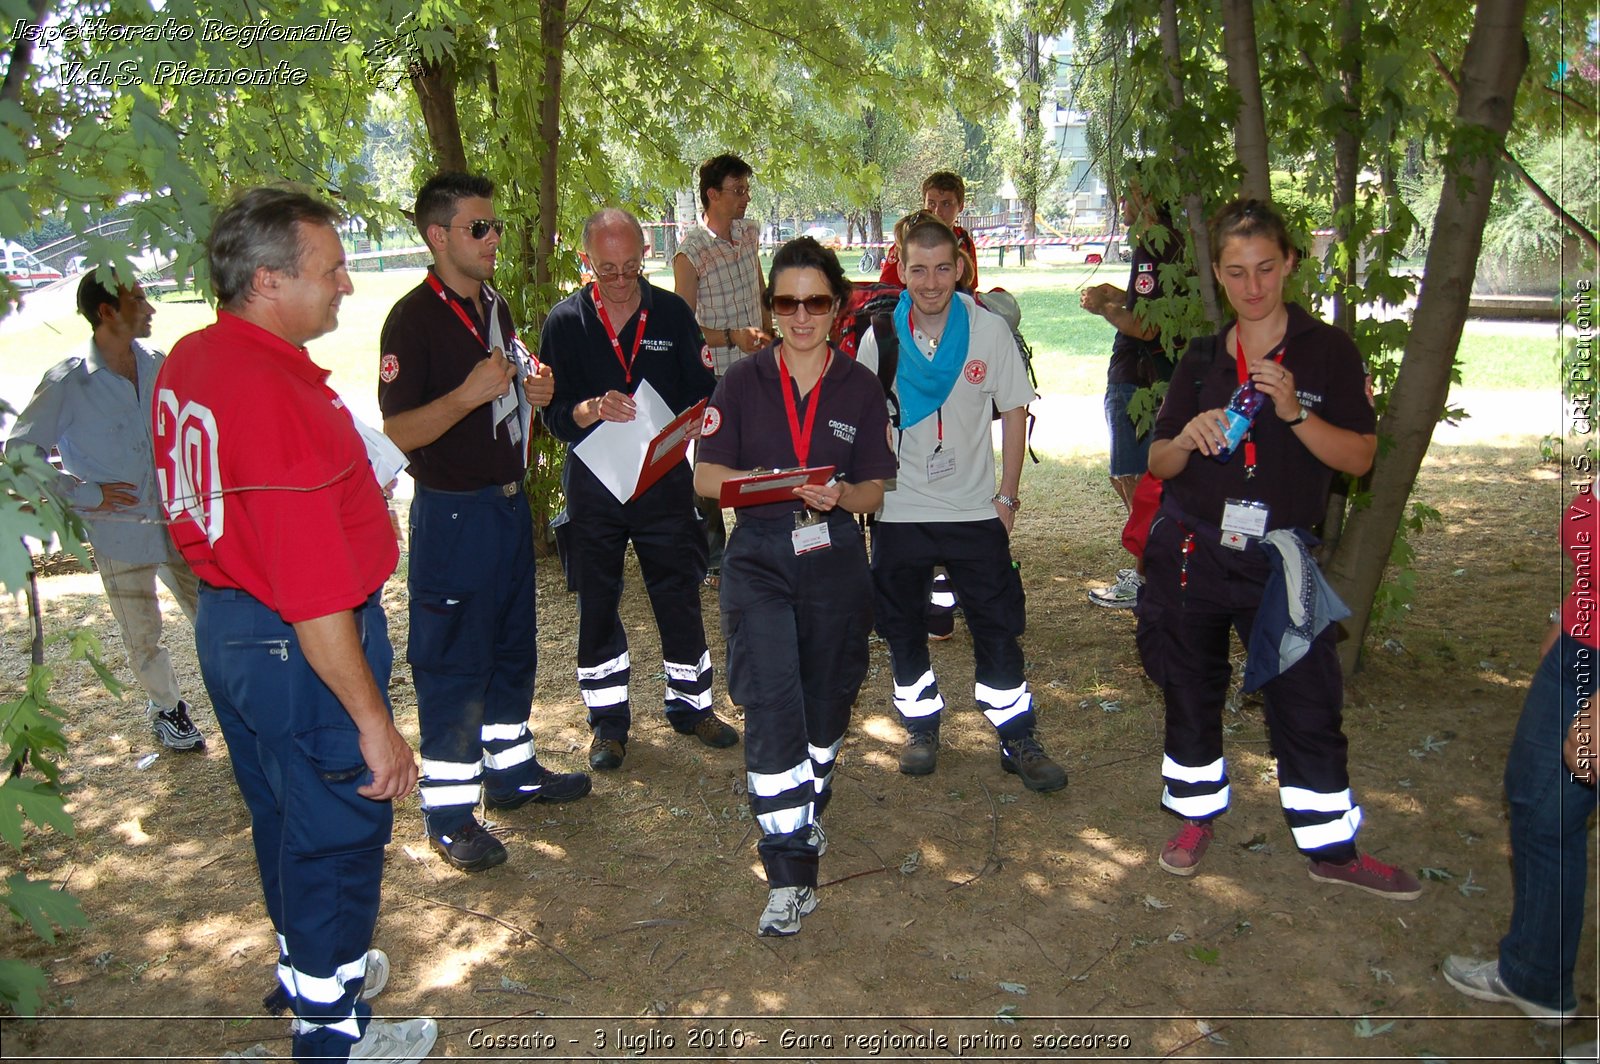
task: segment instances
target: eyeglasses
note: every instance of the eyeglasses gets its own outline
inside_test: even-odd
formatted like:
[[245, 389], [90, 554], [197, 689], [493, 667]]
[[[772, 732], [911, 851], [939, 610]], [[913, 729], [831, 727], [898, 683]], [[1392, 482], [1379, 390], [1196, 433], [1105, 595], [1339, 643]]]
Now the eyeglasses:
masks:
[[725, 187], [719, 187], [718, 190], [727, 194], [738, 196], [748, 196], [750, 193], [750, 185], [746, 182], [745, 184]]
[[822, 316], [831, 312], [838, 303], [834, 296], [820, 294], [801, 298], [787, 295], [773, 295], [772, 300], [772, 309], [775, 315], [790, 316], [796, 314], [802, 305], [811, 316]]
[[468, 231], [473, 240], [484, 240], [491, 229], [499, 236], [503, 235], [506, 226], [505, 219], [476, 219], [465, 225], [460, 225], [441, 223], [446, 228], [462, 229]]
[[599, 280], [609, 283], [625, 278], [633, 278], [639, 275], [643, 264], [636, 260], [625, 263], [619, 268], [608, 264], [594, 269], [594, 276]]

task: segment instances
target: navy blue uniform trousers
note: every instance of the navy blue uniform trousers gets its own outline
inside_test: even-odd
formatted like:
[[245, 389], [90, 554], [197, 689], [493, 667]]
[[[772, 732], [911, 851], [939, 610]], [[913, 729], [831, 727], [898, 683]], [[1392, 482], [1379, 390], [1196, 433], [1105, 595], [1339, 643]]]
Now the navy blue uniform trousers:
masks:
[[961, 604], [974, 645], [975, 673], [974, 697], [1004, 743], [1033, 734], [1037, 722], [1024, 676], [1024, 663], [1019, 640], [1025, 629], [1025, 594], [1010, 555], [1008, 535], [998, 517], [990, 520], [950, 522], [874, 522], [872, 570], [878, 631], [889, 647], [893, 672], [895, 708], [909, 731], [938, 731], [944, 703], [929, 657], [928, 603], [936, 565], [943, 565], [951, 588]]
[[536, 592], [531, 511], [520, 489], [508, 497], [497, 487], [462, 493], [436, 491], [418, 485], [410, 513], [410, 625], [407, 656], [418, 700], [422, 763], [421, 796], [426, 829], [432, 838], [454, 834], [471, 816], [485, 786], [495, 798], [508, 798], [543, 778], [528, 725], [533, 698], [537, 658]]
[[706, 571], [707, 544], [695, 512], [691, 468], [683, 462], [632, 502], [620, 503], [580, 460], [569, 457], [562, 475], [572, 521], [568, 572], [578, 597], [579, 624], [577, 648], [578, 680], [591, 728], [599, 738], [626, 740], [631, 722], [629, 691], [631, 664], [627, 635], [620, 616], [625, 551], [631, 539], [659, 631], [666, 682], [663, 705], [669, 722], [677, 732], [688, 733], [711, 709], [712, 674], [701, 609], [700, 586]]
[[730, 698], [745, 709], [745, 753], [750, 806], [764, 834], [758, 846], [770, 887], [816, 886], [818, 860], [810, 829], [830, 801], [833, 770], [854, 702], [868, 669], [868, 641], [872, 620], [872, 588], [863, 539], [852, 515], [838, 509], [826, 518], [832, 546], [796, 556], [791, 538], [795, 526], [792, 517], [763, 520], [740, 519], [725, 550], [720, 602], [728, 658], [727, 673]]
[[[369, 1022], [370, 1007], [360, 1000], [368, 951], [377, 918], [385, 846], [392, 834], [392, 806], [355, 793], [372, 779], [359, 747], [359, 734], [347, 711], [307, 663], [293, 628], [247, 592], [202, 585], [196, 620], [196, 643], [203, 678], [226, 743], [237, 783], [252, 818], [252, 833], [266, 906], [279, 940], [279, 976], [295, 1012], [293, 1052], [296, 1060], [344, 1059]], [[354, 613], [367, 663], [386, 701], [393, 654], [378, 592]]]
[[[1153, 522], [1145, 553], [1146, 579], [1137, 610], [1137, 641], [1145, 671], [1163, 691], [1166, 712], [1162, 806], [1185, 819], [1209, 820], [1226, 811], [1231, 795], [1223, 752], [1222, 714], [1231, 677], [1230, 633], [1236, 631], [1247, 648], [1271, 564], [1254, 540], [1244, 552], [1221, 545], [1218, 528], [1174, 512], [1169, 503]], [[1356, 858], [1355, 836], [1362, 818], [1349, 787], [1346, 738], [1342, 731], [1342, 673], [1335, 648], [1336, 626], [1330, 626], [1316, 639], [1300, 661], [1262, 687], [1271, 750], [1278, 762], [1280, 801], [1298, 849], [1317, 860], [1345, 863]]]

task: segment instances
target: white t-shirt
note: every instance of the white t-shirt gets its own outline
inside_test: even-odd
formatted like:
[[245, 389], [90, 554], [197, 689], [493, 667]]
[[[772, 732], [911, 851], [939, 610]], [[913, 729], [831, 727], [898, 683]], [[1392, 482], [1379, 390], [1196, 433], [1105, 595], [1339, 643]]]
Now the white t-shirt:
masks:
[[[992, 405], [1005, 412], [1026, 406], [1035, 396], [1012, 333], [1003, 319], [976, 306], [971, 298], [958, 292], [968, 311], [970, 326], [968, 356], [955, 385], [939, 413], [927, 417], [904, 432], [894, 432], [898, 465], [897, 480], [887, 486], [880, 520], [887, 522], [946, 522], [988, 520], [997, 517], [991, 496], [996, 492]], [[856, 360], [876, 372], [879, 355], [875, 335], [869, 330], [862, 338]], [[898, 358], [931, 357], [933, 343], [919, 330], [915, 331], [916, 351], [900, 350]], [[942, 446], [939, 437], [942, 415]]]

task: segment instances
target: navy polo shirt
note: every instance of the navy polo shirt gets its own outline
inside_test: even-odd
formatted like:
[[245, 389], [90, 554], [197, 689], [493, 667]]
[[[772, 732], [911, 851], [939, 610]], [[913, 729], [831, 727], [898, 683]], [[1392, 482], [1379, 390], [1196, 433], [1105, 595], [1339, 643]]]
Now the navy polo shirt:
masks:
[[[1169, 237], [1162, 251], [1157, 253], [1140, 241], [1134, 245], [1124, 308], [1134, 313], [1139, 303], [1158, 299], [1167, 294], [1161, 278], [1162, 266], [1182, 261], [1183, 241], [1168, 222]], [[1158, 379], [1171, 379], [1173, 364], [1160, 334], [1148, 340], [1126, 334], [1119, 329], [1115, 335], [1107, 379], [1109, 384], [1126, 383], [1141, 384], [1140, 362], [1147, 355]]]
[[[424, 282], [405, 295], [392, 309], [382, 329], [378, 397], [384, 418], [417, 409], [455, 390], [488, 354], [483, 342], [474, 336], [448, 304]], [[525, 469], [524, 448], [503, 431], [496, 433], [491, 403], [486, 402], [467, 414], [432, 442], [408, 453], [410, 474], [423, 486], [441, 491], [469, 491], [523, 480]], [[447, 298], [466, 313], [486, 340], [490, 333], [473, 300], [466, 300], [446, 286]], [[506, 350], [515, 332], [505, 298], [495, 297], [492, 312], [498, 315]], [[521, 388], [520, 379], [510, 387]]]
[[[1268, 529], [1312, 527], [1323, 519], [1333, 472], [1307, 449], [1269, 403], [1262, 407], [1251, 428], [1257, 454], [1256, 476], [1247, 478], [1243, 444], [1223, 464], [1195, 450], [1181, 472], [1166, 483], [1166, 496], [1184, 512], [1204, 521], [1219, 525], [1226, 499], [1256, 500], [1269, 505]], [[1347, 334], [1314, 318], [1297, 304], [1290, 304], [1283, 365], [1293, 374], [1301, 405], [1333, 425], [1364, 435], [1375, 433], [1375, 413], [1365, 386], [1365, 368], [1358, 350]], [[1174, 439], [1200, 411], [1225, 408], [1238, 384], [1235, 354], [1221, 350], [1221, 334], [1192, 342], [1176, 370], [1154, 428], [1152, 440]]]
[[[796, 385], [796, 412], [803, 427], [811, 401], [819, 402], [806, 465], [835, 467], [838, 478], [851, 483], [894, 478], [897, 466], [890, 446], [886, 401], [876, 374], [835, 350], [827, 370], [808, 396], [799, 399]], [[769, 347], [733, 365], [718, 384], [707, 411], [696, 460], [740, 470], [799, 466], [790, 431], [774, 347]], [[791, 501], [741, 508], [740, 515], [756, 519], [781, 517], [806, 508], [797, 497]]]
[[632, 395], [641, 380], [647, 380], [676, 414], [711, 395], [717, 380], [709, 367], [701, 330], [686, 302], [675, 294], [641, 280], [641, 307], [625, 322], [613, 321], [624, 360], [632, 356], [641, 311], [647, 314], [645, 331], [632, 365], [630, 382], [595, 308], [592, 286], [586, 285], [554, 306], [541, 333], [539, 355], [552, 369], [555, 380], [554, 396], [542, 415], [553, 435], [571, 445], [582, 441], [599, 423], [580, 429], [573, 416], [575, 405], [613, 390]]

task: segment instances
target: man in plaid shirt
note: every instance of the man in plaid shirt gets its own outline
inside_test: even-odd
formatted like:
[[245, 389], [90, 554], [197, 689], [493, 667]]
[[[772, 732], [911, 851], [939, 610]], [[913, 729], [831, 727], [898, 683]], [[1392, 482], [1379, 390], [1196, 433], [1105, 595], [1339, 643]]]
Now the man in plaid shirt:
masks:
[[[704, 212], [702, 222], [685, 233], [673, 262], [675, 291], [695, 313], [707, 343], [706, 362], [719, 379], [732, 364], [772, 342], [772, 321], [763, 301], [764, 286], [759, 255], [759, 227], [744, 218], [750, 199], [751, 167], [736, 155], [723, 154], [706, 161], [699, 169], [699, 196]], [[701, 499], [697, 503], [706, 522], [710, 554], [706, 582], [713, 587], [719, 582], [721, 558], [726, 534], [721, 508], [715, 500]]]

